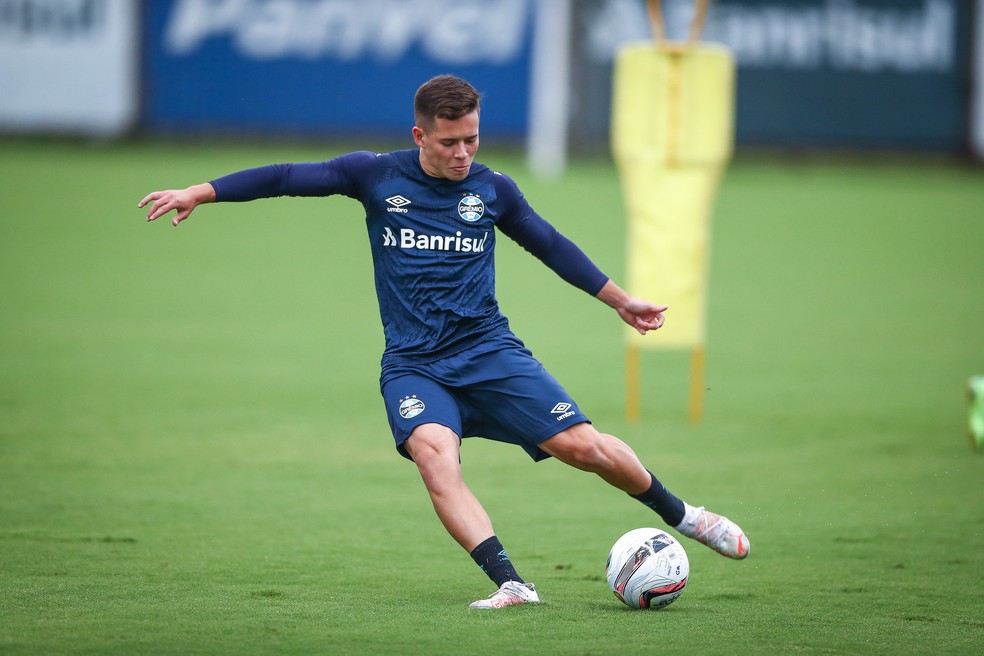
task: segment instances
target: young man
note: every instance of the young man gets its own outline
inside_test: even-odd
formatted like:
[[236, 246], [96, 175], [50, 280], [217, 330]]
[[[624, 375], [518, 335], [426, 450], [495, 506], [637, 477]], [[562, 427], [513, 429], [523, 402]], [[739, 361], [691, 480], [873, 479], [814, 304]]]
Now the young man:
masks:
[[473, 161], [479, 145], [479, 94], [467, 81], [445, 74], [425, 82], [415, 94], [412, 135], [417, 148], [389, 153], [354, 152], [326, 162], [274, 165], [241, 171], [187, 189], [152, 192], [138, 204], [148, 206], [148, 222], [175, 211], [175, 227], [201, 203], [250, 200], [278, 196], [326, 196], [339, 193], [360, 201], [365, 208], [385, 343], [380, 381], [381, 392], [398, 452], [415, 463], [442, 524], [499, 588], [490, 597], [474, 602], [470, 608], [493, 609], [540, 600], [534, 586], [520, 577], [495, 534], [489, 517], [463, 481], [459, 452], [462, 437], [479, 436], [520, 446], [536, 461], [550, 457], [594, 474], [655, 510], [668, 525], [730, 558], [746, 558], [750, 544], [741, 529], [726, 518], [687, 504], [671, 494], [620, 439], [597, 431], [574, 401], [513, 334], [495, 299], [493, 255], [497, 230], [513, 239], [568, 282], [613, 308], [625, 322], [643, 334], [661, 328], [667, 308], [628, 295], [593, 264], [582, 251], [532, 210], [513, 180]]

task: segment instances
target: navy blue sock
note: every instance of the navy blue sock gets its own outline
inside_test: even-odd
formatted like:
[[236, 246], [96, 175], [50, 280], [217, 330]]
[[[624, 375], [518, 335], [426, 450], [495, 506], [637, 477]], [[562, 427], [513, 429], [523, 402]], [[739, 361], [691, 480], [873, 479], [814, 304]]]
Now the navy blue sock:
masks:
[[684, 503], [668, 491], [665, 487], [650, 471], [651, 485], [648, 490], [638, 495], [630, 495], [659, 514], [665, 523], [671, 527], [676, 527], [682, 522], [686, 512]]
[[478, 545], [470, 554], [477, 564], [496, 585], [500, 587], [507, 581], [525, 582], [518, 574], [498, 538], [494, 535]]

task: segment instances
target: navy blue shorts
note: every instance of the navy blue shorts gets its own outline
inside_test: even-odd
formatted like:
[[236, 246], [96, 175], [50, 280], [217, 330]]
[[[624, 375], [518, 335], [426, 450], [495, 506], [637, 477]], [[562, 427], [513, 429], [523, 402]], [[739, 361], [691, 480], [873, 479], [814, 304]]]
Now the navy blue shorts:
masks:
[[550, 456], [537, 446], [543, 441], [576, 424], [589, 421], [564, 389], [521, 342], [512, 334], [494, 337], [469, 350], [428, 364], [387, 366], [381, 379], [381, 392], [398, 452], [409, 459], [404, 443], [418, 425], [435, 423], [448, 427], [459, 437], [482, 437], [521, 446], [535, 462]]

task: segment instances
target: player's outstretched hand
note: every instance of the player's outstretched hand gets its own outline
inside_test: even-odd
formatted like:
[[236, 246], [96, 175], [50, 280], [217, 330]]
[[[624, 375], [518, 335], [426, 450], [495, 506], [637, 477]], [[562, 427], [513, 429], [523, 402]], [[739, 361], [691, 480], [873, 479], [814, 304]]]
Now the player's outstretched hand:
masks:
[[215, 201], [215, 191], [209, 182], [179, 190], [156, 191], [149, 194], [138, 203], [138, 208], [142, 208], [148, 205], [147, 221], [153, 221], [165, 215], [173, 210], [177, 212], [171, 222], [175, 226], [187, 218], [199, 204]]
[[633, 297], [629, 297], [623, 305], [616, 307], [616, 311], [625, 322], [637, 330], [640, 334], [644, 335], [651, 330], [656, 330], [662, 327], [665, 319], [663, 314], [669, 307], [665, 305], [655, 305], [645, 300]]
[[656, 305], [645, 300], [631, 296], [623, 290], [613, 280], [608, 280], [601, 290], [597, 293], [597, 298], [614, 309], [625, 322], [644, 336], [648, 331], [660, 329], [664, 322], [663, 313], [667, 311], [668, 305]]

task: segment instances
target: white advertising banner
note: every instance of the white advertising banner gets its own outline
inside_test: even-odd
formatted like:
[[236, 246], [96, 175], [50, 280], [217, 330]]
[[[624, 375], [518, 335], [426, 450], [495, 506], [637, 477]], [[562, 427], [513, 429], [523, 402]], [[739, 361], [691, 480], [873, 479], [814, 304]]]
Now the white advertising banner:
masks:
[[57, 132], [107, 136], [123, 132], [132, 126], [137, 116], [138, 55], [137, 51], [138, 5], [137, 0], [0, 0], [0, 132]]

